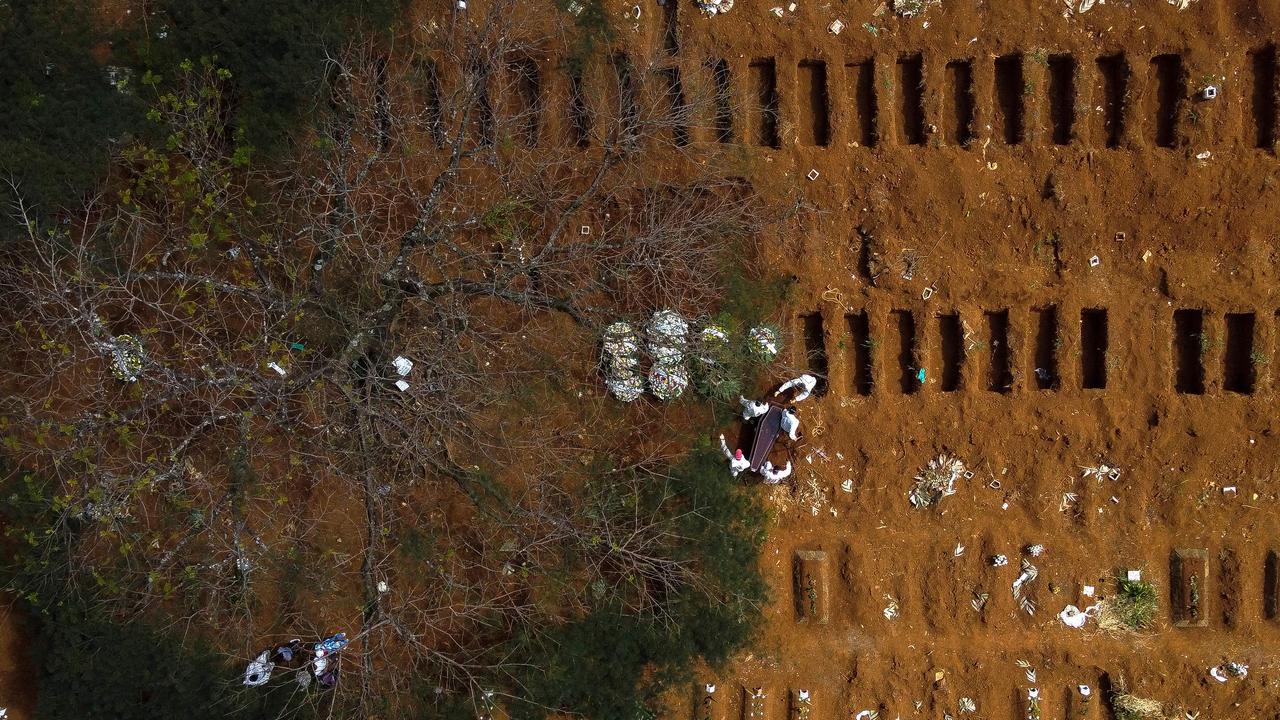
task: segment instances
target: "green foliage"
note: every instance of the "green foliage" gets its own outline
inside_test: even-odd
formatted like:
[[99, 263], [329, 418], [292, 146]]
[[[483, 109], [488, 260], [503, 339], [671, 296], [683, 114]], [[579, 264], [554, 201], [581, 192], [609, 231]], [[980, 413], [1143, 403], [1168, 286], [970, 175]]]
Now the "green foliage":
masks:
[[151, 35], [133, 37], [138, 65], [164, 75], [187, 58], [211, 57], [233, 77], [230, 91], [236, 106], [234, 124], [243, 133], [246, 144], [272, 153], [285, 147], [294, 134], [298, 118], [322, 96], [326, 48], [336, 52], [358, 34], [389, 32], [407, 3], [403, 0], [275, 0], [265, 3], [236, 0], [229, 2], [209, 2], [202, 0], [160, 0], [146, 26]]
[[196, 720], [242, 720], [277, 717], [293, 689], [283, 684], [277, 690], [240, 695], [227, 692], [227, 684], [241, 669], [226, 665], [204, 645], [184, 647], [181, 640], [139, 623], [120, 623], [79, 606], [55, 605], [39, 622], [35, 651], [41, 673], [39, 681], [42, 689], [56, 689], [38, 693], [35, 720], [138, 720], [169, 717]]
[[678, 541], [668, 549], [673, 558], [692, 562], [704, 587], [686, 589], [664, 603], [663, 613], [635, 613], [612, 594], [581, 615], [541, 633], [526, 631], [516, 641], [515, 655], [526, 665], [525, 675], [515, 678], [522, 700], [507, 707], [513, 718], [540, 719], [555, 711], [579, 713], [597, 720], [634, 718], [673, 682], [688, 680], [690, 668], [700, 659], [712, 665], [722, 664], [752, 637], [767, 590], [757, 568], [757, 557], [764, 539], [765, 514], [750, 495], [725, 472], [719, 456], [704, 447], [664, 478], [646, 477], [639, 496], [629, 500], [641, 517], [657, 506], [662, 508]]
[[1129, 628], [1135, 630], [1144, 630], [1152, 625], [1158, 609], [1158, 594], [1154, 585], [1145, 581], [1133, 581], [1122, 577], [1118, 582], [1118, 591], [1116, 597], [1111, 601], [1118, 618]]
[[794, 278], [780, 275], [764, 278], [751, 277], [744, 269], [739, 267], [728, 273], [725, 282], [725, 296], [721, 307], [722, 313], [732, 317], [744, 325], [748, 326], [760, 324], [773, 315], [787, 300], [795, 281]]
[[[106, 43], [105, 35], [95, 28], [95, 4], [69, 0], [34, 0], [0, 3], [0, 129], [0, 180], [15, 180], [24, 198], [42, 215], [76, 202], [105, 172], [112, 146], [141, 124], [140, 104], [134, 96], [111, 87], [106, 70], [91, 54]], [[14, 200], [7, 182], [0, 182], [0, 202], [7, 206]]]
[[553, 0], [557, 8], [570, 14], [574, 19], [574, 24], [577, 32], [570, 46], [566, 63], [568, 70], [580, 73], [584, 71], [588, 60], [604, 48], [608, 47], [614, 38], [614, 31], [609, 22], [608, 12], [602, 0]]
[[690, 352], [693, 359], [692, 383], [695, 390], [701, 397], [720, 403], [730, 403], [736, 407], [737, 399], [751, 383], [754, 373], [770, 359], [753, 350], [747, 335], [750, 326], [728, 313], [723, 313], [712, 322], [715, 327], [724, 331], [728, 338], [722, 339], [702, 333], [695, 336]]

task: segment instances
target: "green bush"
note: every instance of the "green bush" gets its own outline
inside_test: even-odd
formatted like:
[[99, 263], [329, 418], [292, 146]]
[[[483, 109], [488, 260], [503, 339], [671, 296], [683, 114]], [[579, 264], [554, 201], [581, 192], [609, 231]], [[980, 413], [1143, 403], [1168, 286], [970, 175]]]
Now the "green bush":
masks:
[[134, 35], [131, 44], [137, 66], [164, 75], [185, 59], [215, 57], [217, 66], [229, 69], [233, 78], [230, 93], [236, 108], [234, 123], [249, 144], [270, 154], [285, 147], [295, 135], [299, 119], [320, 98], [325, 72], [325, 50], [337, 53], [356, 36], [377, 36], [392, 30], [407, 0], [277, 0], [267, 3], [240, 0], [209, 2], [202, 0], [160, 0], [146, 26], [151, 32], [150, 36]]
[[641, 517], [656, 504], [664, 508], [680, 541], [668, 549], [673, 557], [694, 563], [705, 586], [668, 599], [662, 615], [630, 613], [612, 596], [584, 614], [544, 632], [524, 632], [515, 642], [514, 652], [528, 670], [515, 681], [522, 699], [508, 707], [515, 719], [542, 718], [555, 711], [578, 713], [596, 720], [632, 719], [673, 682], [687, 680], [691, 667], [700, 660], [714, 666], [724, 663], [753, 636], [766, 595], [766, 586], [757, 568], [758, 554], [764, 539], [765, 514], [752, 497], [726, 473], [719, 455], [703, 448], [662, 480], [648, 477], [636, 511]]
[[1158, 594], [1154, 585], [1145, 581], [1133, 581], [1122, 577], [1118, 582], [1118, 593], [1112, 601], [1114, 610], [1120, 620], [1132, 630], [1144, 630], [1152, 625], [1158, 610]]
[[94, 26], [97, 5], [76, 0], [36, 0], [27, 2], [0, 3], [0, 129], [0, 201], [5, 205], [5, 225], [11, 233], [14, 226], [7, 221], [8, 207], [14, 198], [8, 180], [15, 182], [24, 199], [43, 215], [62, 207], [77, 204], [83, 194], [101, 178], [116, 144], [142, 123], [141, 106], [135, 96], [115, 90], [107, 79], [107, 71], [90, 53], [106, 44], [107, 37]]
[[[279, 717], [293, 688], [284, 683], [269, 691], [229, 692], [242, 669], [227, 665], [204, 645], [184, 645], [181, 639], [138, 623], [120, 623], [77, 605], [56, 605], [39, 616], [35, 653], [40, 674], [35, 720], [150, 720], [154, 718], [182, 718], [190, 720], [244, 720]], [[307, 706], [293, 709], [307, 717]]]

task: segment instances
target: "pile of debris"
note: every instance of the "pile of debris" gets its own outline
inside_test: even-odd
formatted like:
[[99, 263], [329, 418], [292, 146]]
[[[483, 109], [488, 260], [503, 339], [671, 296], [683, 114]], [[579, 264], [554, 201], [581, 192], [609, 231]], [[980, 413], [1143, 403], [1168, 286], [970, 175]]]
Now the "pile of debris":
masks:
[[[734, 7], [734, 0], [695, 0], [695, 6], [709, 17], [729, 12]], [[665, 4], [665, 2], [673, 2], [676, 0], [665, 0], [660, 4]]]
[[930, 462], [915, 478], [915, 483], [908, 496], [912, 505], [917, 508], [925, 508], [940, 502], [944, 497], [955, 494], [955, 482], [967, 474], [965, 464], [957, 458], [942, 453]]

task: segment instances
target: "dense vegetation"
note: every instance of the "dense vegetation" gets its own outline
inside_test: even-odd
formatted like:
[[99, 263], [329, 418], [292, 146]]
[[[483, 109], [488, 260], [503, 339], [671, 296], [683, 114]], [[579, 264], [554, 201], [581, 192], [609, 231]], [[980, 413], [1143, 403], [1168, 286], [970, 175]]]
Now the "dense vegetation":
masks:
[[[396, 0], [255, 3], [166, 0], [110, 36], [61, 0], [0, 6], [3, 33], [21, 41], [0, 51], [13, 126], [15, 192], [34, 212], [4, 232], [19, 239], [0, 265], [0, 286], [12, 300], [0, 318], [0, 341], [13, 351], [0, 383], [24, 390], [0, 397], [0, 429], [6, 457], [0, 507], [9, 559], [3, 579], [35, 616], [43, 683], [68, 691], [40, 694], [40, 718], [347, 716], [470, 717], [494, 701], [520, 719], [566, 711], [604, 720], [637, 718], [698, 662], [721, 663], [751, 638], [766, 591], [755, 564], [766, 518], [712, 449], [689, 450], [691, 434], [711, 418], [706, 399], [732, 406], [759, 359], [724, 355], [721, 376], [695, 378], [676, 428], [603, 397], [589, 367], [604, 323], [672, 308], [739, 333], [784, 291], [754, 292], [735, 263], [765, 217], [748, 188], [711, 166], [690, 177], [655, 178], [644, 160], [647, 143], [672, 141], [669, 117], [603, 108], [591, 139], [607, 151], [583, 156], [575, 147], [520, 143], [537, 124], [499, 104], [502, 65], [530, 51], [518, 15], [501, 11], [436, 37], [428, 53], [410, 49], [391, 73], [380, 37], [396, 23]], [[328, 622], [359, 623], [352, 659], [334, 693], [239, 687], [241, 663], [284, 633], [328, 632]], [[582, 69], [608, 33], [598, 1], [571, 23], [584, 33], [568, 61]], [[67, 227], [52, 212], [97, 188], [103, 197], [82, 224]], [[442, 94], [433, 58], [463, 70], [462, 91]], [[388, 368], [399, 354], [417, 363], [402, 390]], [[114, 39], [115, 88], [89, 49], [103, 52]], [[608, 207], [595, 234], [578, 233], [585, 211]], [[49, 72], [28, 70], [54, 50], [63, 59]]]
[[22, 198], [44, 214], [75, 205], [103, 179], [112, 156], [126, 147], [133, 137], [150, 129], [145, 119], [146, 101], [140, 98], [140, 79], [147, 77], [166, 90], [177, 64], [188, 59], [211, 58], [234, 75], [234, 110], [229, 129], [251, 146], [280, 158], [298, 130], [297, 118], [311, 109], [323, 84], [326, 51], [341, 47], [356, 37], [389, 33], [406, 3], [402, 0], [274, 0], [270, 3], [163, 0], [146, 4], [149, 14], [145, 19], [123, 18], [118, 26], [103, 25], [94, 4], [70, 0], [27, 0], [0, 4], [0, 128], [0, 201], [12, 202], [16, 196], [8, 182], [17, 184]]
[[128, 92], [118, 92], [108, 80], [107, 70], [94, 58], [94, 50], [105, 49], [106, 35], [96, 27], [92, 4], [71, 0], [38, 0], [0, 3], [0, 129], [0, 200], [7, 205], [15, 196], [8, 183], [15, 183], [32, 204], [47, 208], [73, 203], [105, 173], [110, 156], [118, 150], [120, 140], [139, 125], [140, 105]]

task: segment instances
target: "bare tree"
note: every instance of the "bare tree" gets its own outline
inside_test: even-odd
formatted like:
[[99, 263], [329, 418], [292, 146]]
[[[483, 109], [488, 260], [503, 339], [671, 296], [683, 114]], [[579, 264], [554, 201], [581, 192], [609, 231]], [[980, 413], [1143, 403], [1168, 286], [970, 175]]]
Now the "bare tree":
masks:
[[[607, 593], [638, 612], [658, 614], [676, 589], [699, 586], [698, 571], [667, 552], [679, 538], [673, 517], [625, 504], [648, 479], [614, 470], [584, 486], [583, 455], [616, 452], [595, 404], [573, 409], [549, 397], [557, 377], [585, 378], [600, 326], [619, 315], [671, 307], [697, 316], [714, 308], [720, 296], [719, 272], [765, 221], [756, 199], [714, 162], [696, 162], [700, 98], [692, 88], [668, 81], [655, 99], [641, 91], [660, 75], [656, 62], [608, 58], [587, 66], [585, 86], [558, 93], [552, 56], [569, 41], [556, 23], [535, 37], [509, 1], [417, 27], [416, 42], [336, 48], [324, 69], [329, 98], [314, 109], [314, 129], [285, 166], [258, 170], [226, 125], [228, 74], [208, 65], [185, 67], [178, 91], [158, 96], [154, 117], [169, 137], [165, 147], [136, 146], [123, 153], [115, 186], [61, 226], [43, 228], [20, 202], [13, 210], [30, 243], [0, 268], [6, 303], [3, 415], [10, 458], [47, 478], [54, 521], [40, 545], [75, 591], [120, 611], [162, 610], [199, 629], [216, 628], [229, 651], [248, 657], [280, 635], [359, 625], [338, 696], [367, 709], [425, 679], [483, 709], [507, 662], [492, 649], [518, 627], [534, 628]], [[571, 551], [584, 560], [573, 589], [558, 587], [552, 604], [543, 573]], [[592, 118], [568, 117], [574, 92], [589, 100]], [[573, 432], [586, 421], [599, 423], [589, 439]], [[650, 468], [670, 450], [631, 461]], [[672, 171], [653, 174], [655, 152]]]

